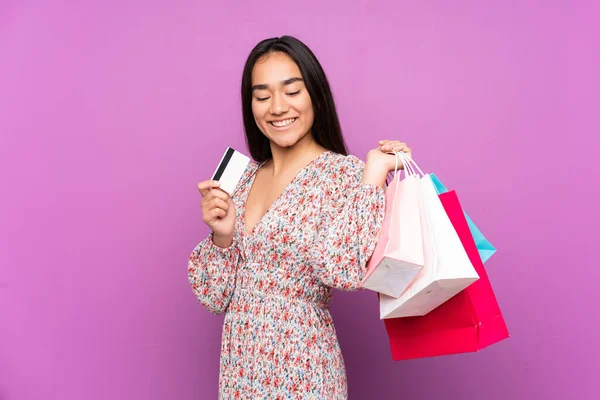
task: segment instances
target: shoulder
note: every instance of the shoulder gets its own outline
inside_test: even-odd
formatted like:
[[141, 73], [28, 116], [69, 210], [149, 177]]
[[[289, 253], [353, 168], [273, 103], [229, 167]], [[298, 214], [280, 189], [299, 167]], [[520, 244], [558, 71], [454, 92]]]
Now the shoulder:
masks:
[[250, 176], [260, 167], [261, 163], [251, 159], [244, 173], [244, 176]]
[[365, 164], [362, 160], [355, 156], [350, 154], [349, 155], [345, 155], [334, 153], [332, 153], [331, 161], [329, 169], [333, 172], [344, 173], [349, 173], [351, 174], [361, 172], [363, 171]]
[[260, 166], [262, 164], [252, 159], [251, 159], [238, 182], [234, 191], [234, 196], [239, 192], [241, 188], [245, 185], [256, 172]]
[[331, 182], [343, 187], [353, 186], [361, 181], [365, 163], [357, 157], [353, 155], [344, 155], [335, 153], [331, 153], [327, 160], [324, 170], [326, 179]]

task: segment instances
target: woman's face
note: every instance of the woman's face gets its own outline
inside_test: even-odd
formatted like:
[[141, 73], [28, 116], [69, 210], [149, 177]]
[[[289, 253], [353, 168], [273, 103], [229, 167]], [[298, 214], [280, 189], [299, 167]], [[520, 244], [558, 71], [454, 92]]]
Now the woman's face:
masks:
[[292, 146], [305, 138], [310, 138], [314, 117], [314, 113], [312, 103], [298, 67], [292, 59], [284, 53], [277, 52], [269, 54], [258, 60], [252, 70], [252, 86], [253, 90], [252, 103], [252, 110], [256, 124], [265, 136], [275, 145], [283, 148]]

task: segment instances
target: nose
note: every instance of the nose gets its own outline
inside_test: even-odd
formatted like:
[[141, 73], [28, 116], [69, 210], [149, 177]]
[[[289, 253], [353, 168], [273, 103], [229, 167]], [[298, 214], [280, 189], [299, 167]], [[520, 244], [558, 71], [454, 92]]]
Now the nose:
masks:
[[270, 108], [270, 113], [274, 115], [279, 115], [283, 114], [288, 111], [288, 104], [285, 98], [282, 94], [277, 93], [272, 96], [272, 100]]

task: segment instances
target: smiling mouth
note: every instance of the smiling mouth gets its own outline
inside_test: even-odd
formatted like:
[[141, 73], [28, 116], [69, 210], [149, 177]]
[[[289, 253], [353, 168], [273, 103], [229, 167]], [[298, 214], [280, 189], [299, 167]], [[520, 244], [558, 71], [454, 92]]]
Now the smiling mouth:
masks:
[[284, 128], [294, 123], [297, 118], [290, 118], [285, 120], [279, 121], [270, 121], [269, 123], [274, 126], [278, 128]]

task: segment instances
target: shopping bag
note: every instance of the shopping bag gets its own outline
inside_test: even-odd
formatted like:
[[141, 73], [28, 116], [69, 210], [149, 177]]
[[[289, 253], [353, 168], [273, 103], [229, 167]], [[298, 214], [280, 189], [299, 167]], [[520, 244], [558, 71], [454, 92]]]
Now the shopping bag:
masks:
[[419, 171], [423, 177], [419, 181], [419, 201], [424, 250], [424, 267], [404, 292], [397, 299], [383, 294], [379, 296], [380, 318], [384, 319], [425, 315], [439, 306], [476, 281], [479, 277], [462, 244], [438, 196], [430, 175], [424, 174], [414, 160], [406, 158], [403, 162], [414, 167], [408, 170]]
[[394, 297], [400, 296], [424, 265], [423, 243], [422, 238], [418, 192], [418, 178], [411, 174], [405, 174], [404, 179], [400, 179], [401, 172], [398, 168], [399, 156], [392, 181], [385, 191], [386, 203], [385, 215], [379, 238], [373, 253], [367, 264], [367, 271], [362, 283], [362, 287], [368, 289]]
[[509, 333], [491, 285], [480, 257], [455, 191], [450, 191], [439, 196], [442, 203], [471, 261], [481, 278], [425, 316], [402, 318], [385, 319], [384, 322], [389, 340], [393, 360], [402, 360], [478, 351], [509, 337]]
[[[472, 235], [474, 239], [479, 253], [481, 257], [483, 263], [485, 263], [497, 250], [486, 238], [472, 220], [465, 212], [465, 217], [469, 226]], [[442, 194], [448, 191], [447, 189], [437, 177], [432, 172], [431, 179], [435, 187], [438, 194]]]

